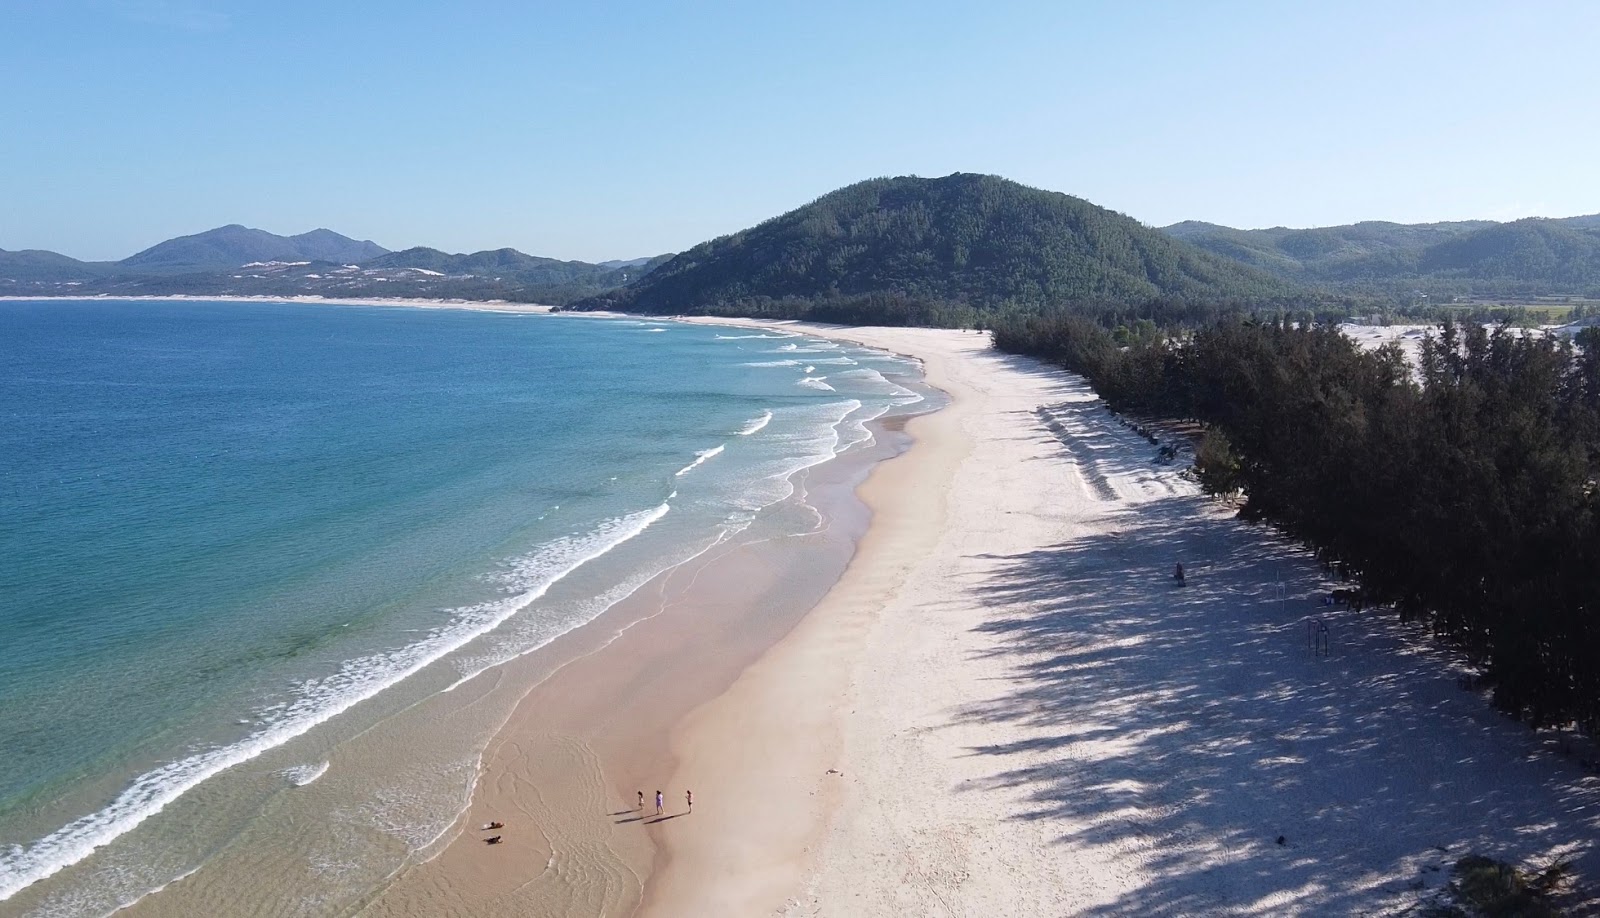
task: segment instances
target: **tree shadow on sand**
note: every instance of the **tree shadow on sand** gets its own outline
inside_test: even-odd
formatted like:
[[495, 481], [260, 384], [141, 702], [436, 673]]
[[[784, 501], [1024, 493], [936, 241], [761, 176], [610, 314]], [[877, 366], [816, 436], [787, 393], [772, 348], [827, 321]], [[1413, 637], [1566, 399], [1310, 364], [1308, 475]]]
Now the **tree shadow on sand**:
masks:
[[[1328, 585], [1310, 557], [1263, 529], [1220, 518], [1202, 497], [1176, 497], [1134, 507], [1108, 506], [1115, 535], [1098, 534], [1025, 554], [972, 558], [985, 572], [970, 587], [998, 616], [978, 628], [994, 639], [987, 656], [1011, 664], [1004, 691], [958, 710], [956, 723], [1003, 722], [1019, 726], [1026, 739], [968, 750], [970, 755], [994, 758], [1001, 769], [968, 789], [1023, 788], [1030, 806], [1012, 819], [1062, 823], [1061, 846], [1139, 850], [1147, 880], [1115, 900], [1082, 913], [1103, 916], [1287, 913], [1347, 914], [1412, 906], [1446, 882], [1450, 864], [1471, 850], [1519, 862], [1560, 854], [1575, 858], [1579, 876], [1598, 878], [1594, 841], [1600, 837], [1600, 782], [1546, 750], [1534, 733], [1496, 714], [1476, 695], [1457, 688], [1452, 655], [1382, 609], [1357, 613], [1320, 604]], [[1328, 624], [1332, 652], [1319, 655], [1307, 642], [1311, 619]], [[1189, 571], [1188, 586], [1176, 587], [1169, 574], [1179, 560]]]

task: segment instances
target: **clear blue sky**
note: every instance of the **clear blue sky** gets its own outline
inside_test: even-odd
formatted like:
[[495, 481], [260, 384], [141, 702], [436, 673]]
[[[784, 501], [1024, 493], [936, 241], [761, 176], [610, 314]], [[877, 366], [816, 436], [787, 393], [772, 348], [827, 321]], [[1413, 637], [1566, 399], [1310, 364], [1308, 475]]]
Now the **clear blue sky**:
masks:
[[1600, 2], [1079, 3], [806, 2], [802, 3], [226, 2], [219, 0], [0, 0], [0, 248], [45, 248], [88, 259], [120, 258], [162, 239], [235, 222], [287, 234], [324, 226], [393, 248], [424, 244], [458, 252], [509, 245], [534, 254], [589, 260], [654, 255], [742, 228], [858, 179], [881, 175], [987, 172], [1084, 197], [1155, 225], [1194, 218], [1244, 227], [1560, 215], [1600, 212]]

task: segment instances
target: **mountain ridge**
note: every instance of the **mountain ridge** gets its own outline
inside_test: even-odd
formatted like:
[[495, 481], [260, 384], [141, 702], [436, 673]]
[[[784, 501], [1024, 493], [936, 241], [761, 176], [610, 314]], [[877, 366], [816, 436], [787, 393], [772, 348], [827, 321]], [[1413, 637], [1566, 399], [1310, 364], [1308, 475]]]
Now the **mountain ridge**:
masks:
[[332, 263], [358, 263], [389, 253], [386, 249], [368, 240], [355, 240], [327, 229], [316, 229], [293, 236], [282, 236], [236, 223], [166, 240], [117, 262], [121, 268], [162, 271], [185, 270], [216, 270], [234, 268], [254, 262], [322, 261]]
[[847, 186], [747, 229], [710, 240], [675, 256], [633, 285], [575, 304], [574, 308], [677, 312], [695, 309], [730, 309], [781, 300], [820, 302], [858, 297], [895, 297], [937, 306], [986, 311], [1009, 305], [1054, 306], [1074, 301], [1291, 295], [1295, 286], [1180, 242], [1127, 216], [1062, 193], [1031, 188], [997, 176], [958, 173], [938, 178], [912, 176], [872, 179]]
[[487, 300], [502, 299], [560, 305], [632, 282], [668, 256], [593, 264], [528, 255], [510, 247], [457, 255], [422, 246], [393, 252], [368, 240], [355, 240], [323, 227], [292, 236], [281, 236], [238, 224], [166, 240], [117, 262], [86, 262], [45, 250], [0, 251], [0, 294], [16, 296], [152, 295], [410, 297]]
[[1269, 272], [1284, 280], [1317, 286], [1332, 292], [1360, 291], [1390, 295], [1412, 290], [1485, 295], [1600, 295], [1600, 218], [1600, 214], [1560, 218], [1529, 218], [1513, 221], [1452, 221], [1423, 224], [1403, 224], [1381, 221], [1299, 229], [1280, 227], [1246, 230], [1191, 220], [1160, 228], [1163, 232], [1216, 254]]

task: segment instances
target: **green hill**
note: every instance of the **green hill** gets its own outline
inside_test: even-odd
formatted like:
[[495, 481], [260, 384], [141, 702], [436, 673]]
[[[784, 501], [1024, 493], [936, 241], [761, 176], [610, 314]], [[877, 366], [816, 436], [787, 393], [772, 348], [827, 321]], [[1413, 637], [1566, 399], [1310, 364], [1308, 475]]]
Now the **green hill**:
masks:
[[1563, 294], [1600, 292], [1600, 215], [1559, 219], [1531, 219], [1502, 224], [1491, 221], [1468, 221], [1409, 225], [1375, 221], [1342, 226], [1301, 229], [1242, 230], [1189, 220], [1164, 228], [1164, 232], [1216, 254], [1271, 273], [1286, 281], [1352, 292], [1391, 293], [1415, 289], [1466, 294]]
[[85, 262], [53, 252], [42, 250], [29, 250], [7, 251], [0, 248], [0, 282], [9, 281], [13, 283], [20, 280], [57, 282], [76, 281], [98, 277], [106, 273], [108, 269], [104, 263]]
[[1588, 230], [1561, 222], [1534, 218], [1498, 225], [1430, 247], [1421, 254], [1417, 267], [1425, 274], [1528, 284], [1549, 285], [1549, 292], [1600, 288], [1600, 231]]
[[942, 178], [897, 177], [859, 182], [745, 231], [712, 240], [681, 253], [630, 286], [578, 303], [576, 308], [672, 313], [695, 311], [774, 311], [770, 304], [784, 301], [796, 315], [809, 306], [865, 297], [895, 297], [923, 303], [987, 310], [1008, 306], [1048, 308], [1078, 301], [1141, 301], [1159, 297], [1191, 299], [1284, 295], [1296, 292], [1293, 286], [1258, 270], [1200, 250], [1120, 214], [1067, 195], [1034, 189], [994, 176], [958, 173]]
[[511, 248], [484, 251], [468, 254], [452, 254], [426, 247], [416, 247], [402, 251], [389, 253], [363, 263], [362, 267], [371, 269], [414, 268], [450, 275], [466, 275], [508, 277], [533, 284], [553, 284], [593, 278], [610, 270], [598, 265], [575, 261], [565, 261], [529, 255]]

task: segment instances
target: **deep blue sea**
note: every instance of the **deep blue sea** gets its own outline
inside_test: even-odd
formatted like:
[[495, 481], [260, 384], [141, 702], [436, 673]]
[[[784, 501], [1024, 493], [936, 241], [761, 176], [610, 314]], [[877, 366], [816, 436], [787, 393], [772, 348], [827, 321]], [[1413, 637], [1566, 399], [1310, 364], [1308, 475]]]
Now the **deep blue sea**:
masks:
[[[748, 526], [760, 511], [792, 493], [791, 475], [870, 438], [863, 422], [919, 400], [916, 366], [887, 354], [774, 333], [660, 322], [446, 310], [294, 304], [94, 301], [0, 302], [0, 903], [118, 839], [227, 769], [294, 742], [320, 724], [426, 672], [447, 687], [582, 625], [655, 573]], [[552, 586], [587, 570], [592, 582], [554, 603], [544, 601]], [[292, 780], [315, 780], [315, 763]]]

